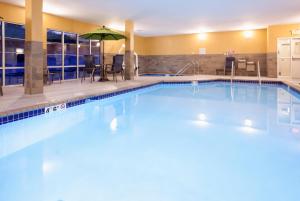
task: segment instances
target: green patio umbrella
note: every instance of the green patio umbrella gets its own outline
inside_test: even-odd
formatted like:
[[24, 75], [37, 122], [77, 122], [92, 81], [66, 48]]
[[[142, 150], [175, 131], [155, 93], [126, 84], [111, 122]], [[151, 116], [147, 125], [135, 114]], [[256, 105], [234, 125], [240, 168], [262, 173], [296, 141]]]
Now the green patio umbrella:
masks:
[[99, 40], [101, 43], [103, 40], [102, 55], [102, 70], [101, 77], [100, 81], [104, 81], [108, 80], [104, 77], [104, 41], [107, 40], [115, 40], [126, 39], [126, 37], [122, 34], [118, 32], [112, 30], [104, 26], [94, 31], [96, 32], [93, 32], [87, 33], [79, 36], [82, 38], [92, 40]]

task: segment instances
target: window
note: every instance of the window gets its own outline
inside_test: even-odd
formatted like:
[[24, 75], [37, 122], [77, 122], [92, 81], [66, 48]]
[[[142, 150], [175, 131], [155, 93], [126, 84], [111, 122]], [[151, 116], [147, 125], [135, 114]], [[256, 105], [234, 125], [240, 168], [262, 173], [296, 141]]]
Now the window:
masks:
[[[100, 45], [99, 41], [92, 41], [80, 38], [76, 33], [70, 33], [53, 30], [47, 30], [47, 65], [50, 72], [60, 72], [62, 79], [75, 79], [79, 77], [78, 72], [80, 72], [80, 68], [84, 67], [84, 55], [89, 55], [91, 54], [95, 56], [95, 64], [97, 65], [101, 64]], [[11, 23], [7, 23], [0, 21], [0, 80], [3, 80], [5, 85], [23, 84], [24, 80], [24, 69], [25, 61], [24, 57], [25, 39], [25, 26]], [[58, 80], [59, 78], [58, 74], [55, 74], [54, 80]]]
[[[79, 51], [79, 72], [82, 72], [82, 68], [84, 67], [85, 63], [84, 59], [84, 55], [90, 55], [90, 40], [85, 39], [81, 38], [79, 38], [78, 53]], [[82, 75], [78, 76], [81, 77], [81, 76]]]
[[64, 79], [76, 79], [77, 77], [77, 34], [71, 33], [64, 33]]
[[5, 84], [8, 85], [21, 84], [23, 83], [24, 75], [24, 57], [25, 35], [25, 29], [24, 25], [21, 25], [9, 23], [5, 23], [4, 27], [5, 29]]
[[91, 44], [91, 54], [94, 55], [95, 60], [95, 64], [97, 65], [101, 64], [102, 60], [101, 62], [100, 42], [98, 41], [92, 41]]
[[[47, 35], [47, 60], [48, 68], [50, 72], [60, 72], [62, 76], [62, 79], [66, 80], [71, 79], [75, 79], [81, 76], [82, 69], [85, 64], [84, 60], [84, 56], [92, 54], [95, 56], [95, 64], [99, 65], [101, 61], [100, 58], [100, 43], [97, 41], [92, 41], [78, 37], [78, 34], [59, 31], [53, 30], [48, 30]], [[54, 78], [56, 81], [59, 77]]]
[[[66, 80], [71, 79], [76, 79], [78, 72], [78, 40], [78, 35], [75, 33], [70, 33], [53, 30], [47, 30], [47, 62], [48, 68], [50, 72], [61, 72], [62, 79]], [[53, 79], [56, 80], [60, 78], [58, 76]]]
[[[2, 38], [2, 21], [0, 21], [0, 69], [2, 69], [2, 53], [3, 55], [2, 48], [2, 41], [3, 43]], [[2, 80], [2, 77], [1, 78]]]
[[[63, 33], [59, 31], [49, 30], [47, 32], [47, 65], [49, 69], [50, 72], [60, 72], [62, 75], [62, 65], [63, 67], [62, 60], [62, 39]], [[55, 77], [54, 80], [58, 80], [59, 78], [60, 77]]]
[[90, 55], [90, 41], [85, 39], [79, 38], [79, 47], [78, 45], [79, 49], [79, 66], [82, 67], [85, 65], [84, 59], [84, 55]]
[[0, 84], [2, 83], [3, 77], [3, 62], [2, 64], [3, 59], [2, 56], [3, 58], [2, 45], [2, 41], [3, 43], [2, 36], [2, 24], [3, 24], [1, 20], [0, 22]]
[[0, 68], [0, 83], [2, 83], [3, 77], [3, 70], [4, 69]]

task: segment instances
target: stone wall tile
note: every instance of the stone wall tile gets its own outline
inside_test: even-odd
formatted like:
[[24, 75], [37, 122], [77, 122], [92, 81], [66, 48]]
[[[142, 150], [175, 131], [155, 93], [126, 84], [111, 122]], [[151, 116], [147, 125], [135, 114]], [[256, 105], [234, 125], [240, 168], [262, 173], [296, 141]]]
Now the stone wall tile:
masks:
[[[196, 61], [200, 63], [200, 70], [199, 74], [204, 74], [215, 75], [217, 69], [223, 69], [225, 61], [225, 56], [221, 54], [210, 54], [206, 55], [148, 55], [150, 56], [144, 55], [139, 57], [139, 61], [140, 73], [154, 73], [175, 74], [181, 69], [188, 63], [192, 61]], [[261, 76], [266, 76], [268, 72], [267, 71], [267, 54], [238, 54], [234, 56], [237, 58], [246, 58], [252, 61], [260, 61], [261, 71]], [[255, 76], [258, 74], [255, 72], [250, 72], [239, 70], [241, 71], [237, 71], [237, 75], [242, 75]], [[184, 73], [186, 74], [193, 74], [194, 70], [191, 68]]]

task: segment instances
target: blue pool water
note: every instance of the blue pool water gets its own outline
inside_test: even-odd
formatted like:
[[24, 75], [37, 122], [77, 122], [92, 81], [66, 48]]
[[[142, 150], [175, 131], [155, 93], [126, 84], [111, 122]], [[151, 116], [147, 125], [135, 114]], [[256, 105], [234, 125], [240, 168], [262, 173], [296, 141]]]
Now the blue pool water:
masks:
[[74, 107], [64, 111], [35, 117], [0, 126], [0, 201], [7, 201], [300, 201], [300, 96], [294, 92], [289, 92], [288, 87], [276, 85], [234, 84], [220, 82], [201, 84], [194, 86], [190, 84], [180, 85], [159, 85], [118, 96]]

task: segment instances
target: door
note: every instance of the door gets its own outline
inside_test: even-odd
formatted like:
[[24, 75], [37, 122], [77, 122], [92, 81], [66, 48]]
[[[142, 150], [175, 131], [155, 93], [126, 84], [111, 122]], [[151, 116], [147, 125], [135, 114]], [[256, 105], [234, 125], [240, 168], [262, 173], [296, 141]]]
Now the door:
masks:
[[300, 79], [300, 38], [292, 38], [291, 41], [291, 54], [292, 58], [291, 62], [292, 74], [292, 78]]
[[283, 39], [278, 39], [277, 45], [278, 53], [277, 58], [278, 72], [278, 76], [280, 76], [289, 77], [291, 73], [291, 39], [287, 38]]

